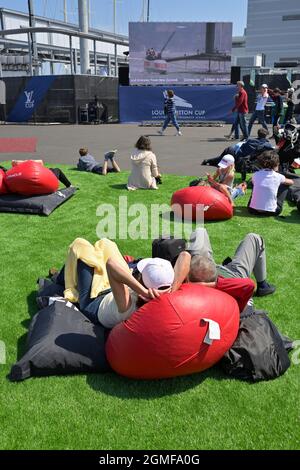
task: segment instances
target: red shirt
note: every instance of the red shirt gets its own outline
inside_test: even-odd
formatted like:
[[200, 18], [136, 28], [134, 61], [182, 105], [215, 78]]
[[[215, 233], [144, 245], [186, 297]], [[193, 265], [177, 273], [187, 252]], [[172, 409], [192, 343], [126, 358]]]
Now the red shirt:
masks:
[[234, 107], [232, 111], [237, 111], [244, 114], [249, 112], [248, 103], [248, 95], [245, 89], [241, 89], [241, 91], [240, 91]]
[[226, 293], [232, 296], [237, 302], [242, 313], [248, 302], [252, 298], [255, 288], [255, 284], [253, 280], [249, 278], [228, 278], [218, 277], [216, 288], [217, 289]]

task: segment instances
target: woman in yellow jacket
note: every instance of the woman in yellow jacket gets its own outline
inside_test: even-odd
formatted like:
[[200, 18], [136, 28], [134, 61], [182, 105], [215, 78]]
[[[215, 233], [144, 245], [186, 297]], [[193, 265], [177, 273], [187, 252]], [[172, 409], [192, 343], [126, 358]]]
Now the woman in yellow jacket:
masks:
[[81, 312], [94, 323], [99, 323], [106, 328], [110, 329], [129, 318], [137, 309], [139, 299], [146, 303], [164, 293], [169, 292], [174, 280], [174, 271], [170, 262], [157, 258], [153, 259], [149, 258], [138, 263], [137, 269], [140, 274], [138, 281], [133, 275], [115, 243], [107, 239], [100, 240], [93, 246], [88, 241], [78, 238], [73, 242], [69, 248], [65, 266], [59, 277], [61, 282], [65, 287], [64, 298], [70, 302], [78, 304]]

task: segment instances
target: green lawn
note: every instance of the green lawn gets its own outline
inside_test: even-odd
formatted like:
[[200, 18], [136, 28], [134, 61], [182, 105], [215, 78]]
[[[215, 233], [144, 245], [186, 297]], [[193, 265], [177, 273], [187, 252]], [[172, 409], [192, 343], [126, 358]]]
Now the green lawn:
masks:
[[[47, 218], [0, 214], [1, 267], [0, 340], [5, 342], [7, 350], [7, 366], [1, 366], [0, 399], [0, 449], [231, 449], [299, 449], [299, 365], [293, 365], [283, 377], [271, 382], [250, 384], [228, 379], [216, 368], [195, 376], [156, 382], [138, 382], [124, 379], [114, 374], [35, 379], [19, 384], [11, 384], [6, 378], [11, 366], [24, 350], [24, 342], [30, 318], [36, 313], [35, 292], [37, 278], [46, 274], [50, 266], [62, 266], [68, 245], [78, 236], [96, 242], [96, 227], [99, 220], [95, 209], [103, 202], [116, 204], [119, 196], [128, 194], [122, 186], [127, 181], [127, 174], [111, 175], [105, 178], [96, 175], [84, 174], [62, 167], [75, 185], [81, 188], [74, 198]], [[300, 215], [294, 207], [285, 206], [285, 219], [259, 219], [248, 216], [245, 208], [246, 198], [238, 201], [244, 207], [236, 209], [236, 216], [230, 221], [207, 224], [217, 262], [232, 254], [239, 241], [249, 232], [258, 232], [266, 239], [268, 259], [269, 280], [279, 288], [274, 296], [256, 300], [257, 308], [266, 309], [281, 331], [295, 339], [300, 338], [299, 312], [300, 255], [299, 232]], [[169, 202], [173, 191], [187, 185], [191, 178], [166, 176], [160, 191], [128, 193], [130, 202], [157, 203]], [[122, 252], [139, 256], [151, 256], [151, 241], [122, 241], [120, 245]]]

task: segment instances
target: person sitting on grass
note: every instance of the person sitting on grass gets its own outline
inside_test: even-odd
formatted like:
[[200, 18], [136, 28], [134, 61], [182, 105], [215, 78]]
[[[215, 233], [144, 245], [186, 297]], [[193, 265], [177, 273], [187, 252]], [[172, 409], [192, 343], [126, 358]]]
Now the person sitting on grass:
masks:
[[258, 159], [258, 163], [261, 169], [252, 176], [253, 190], [248, 209], [250, 213], [255, 215], [276, 216], [280, 215], [282, 211], [284, 202], [288, 194], [289, 187], [295, 183], [292, 179], [288, 179], [283, 175], [278, 173], [280, 162], [279, 155], [274, 151], [266, 151], [261, 154]]
[[209, 185], [221, 192], [227, 197], [232, 204], [234, 200], [241, 196], [245, 195], [247, 188], [247, 183], [245, 182], [239, 185], [234, 187], [235, 171], [235, 161], [233, 155], [225, 155], [219, 164], [218, 169], [214, 175], [207, 174], [208, 180]]
[[135, 276], [131, 273], [128, 265], [114, 242], [107, 239], [100, 240], [93, 246], [88, 241], [79, 238], [75, 240], [69, 248], [65, 266], [57, 276], [56, 283], [65, 287], [64, 296], [65, 300], [79, 305], [80, 310], [93, 324], [100, 324], [107, 329], [111, 329], [118, 324], [126, 320], [140, 307], [145, 303], [159, 297], [164, 294], [170, 292], [174, 279], [174, 269], [169, 261], [158, 258], [141, 260], [137, 265]]
[[157, 184], [161, 184], [161, 177], [158, 168], [156, 155], [153, 153], [150, 138], [142, 135], [136, 143], [136, 149], [131, 156], [132, 171], [129, 177], [127, 186], [128, 190], [145, 189], [151, 189], [155, 190], [158, 189]]
[[[77, 165], [78, 170], [82, 171], [89, 172], [106, 176], [108, 172], [115, 172], [119, 173], [121, 171], [119, 166], [116, 161], [115, 157], [117, 150], [110, 151], [105, 154], [103, 164], [98, 163], [93, 156], [89, 154], [88, 148], [81, 148], [79, 151], [80, 156], [79, 161]], [[111, 169], [108, 168], [108, 163], [111, 162]]]

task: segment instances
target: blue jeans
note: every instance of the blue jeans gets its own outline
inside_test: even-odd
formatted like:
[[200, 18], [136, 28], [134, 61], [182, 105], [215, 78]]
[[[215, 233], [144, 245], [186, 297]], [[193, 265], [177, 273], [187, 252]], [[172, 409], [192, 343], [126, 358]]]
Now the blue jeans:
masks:
[[[90, 297], [94, 273], [94, 268], [90, 267], [82, 261], [78, 259], [77, 269], [78, 281], [78, 285], [77, 287], [79, 295], [79, 309], [92, 323], [96, 324], [100, 324], [98, 317], [98, 311], [100, 304], [103, 299], [105, 295], [100, 295], [95, 299], [91, 299]], [[65, 289], [65, 267], [63, 267], [58, 276], [55, 282], [60, 285]]]
[[240, 187], [236, 187], [235, 189], [234, 187], [231, 193], [232, 200], [238, 199], [237, 198], [245, 195], [245, 194], [241, 188]]
[[239, 127], [241, 128], [243, 135], [245, 139], [248, 139], [249, 135], [248, 134], [247, 126], [246, 122], [245, 113], [237, 113], [235, 123], [234, 122], [235, 130], [235, 138], [238, 139], [239, 139]]
[[257, 119], [260, 125], [261, 124], [268, 132], [268, 127], [265, 118], [265, 110], [259, 111], [256, 110], [252, 115], [249, 122], [248, 128], [248, 132], [249, 136], [251, 135], [251, 131], [254, 123]]
[[164, 131], [168, 126], [168, 125], [171, 121], [172, 123], [179, 133], [180, 128], [177, 120], [176, 113], [169, 113], [171, 114], [167, 114], [167, 115], [164, 122], [162, 130]]

